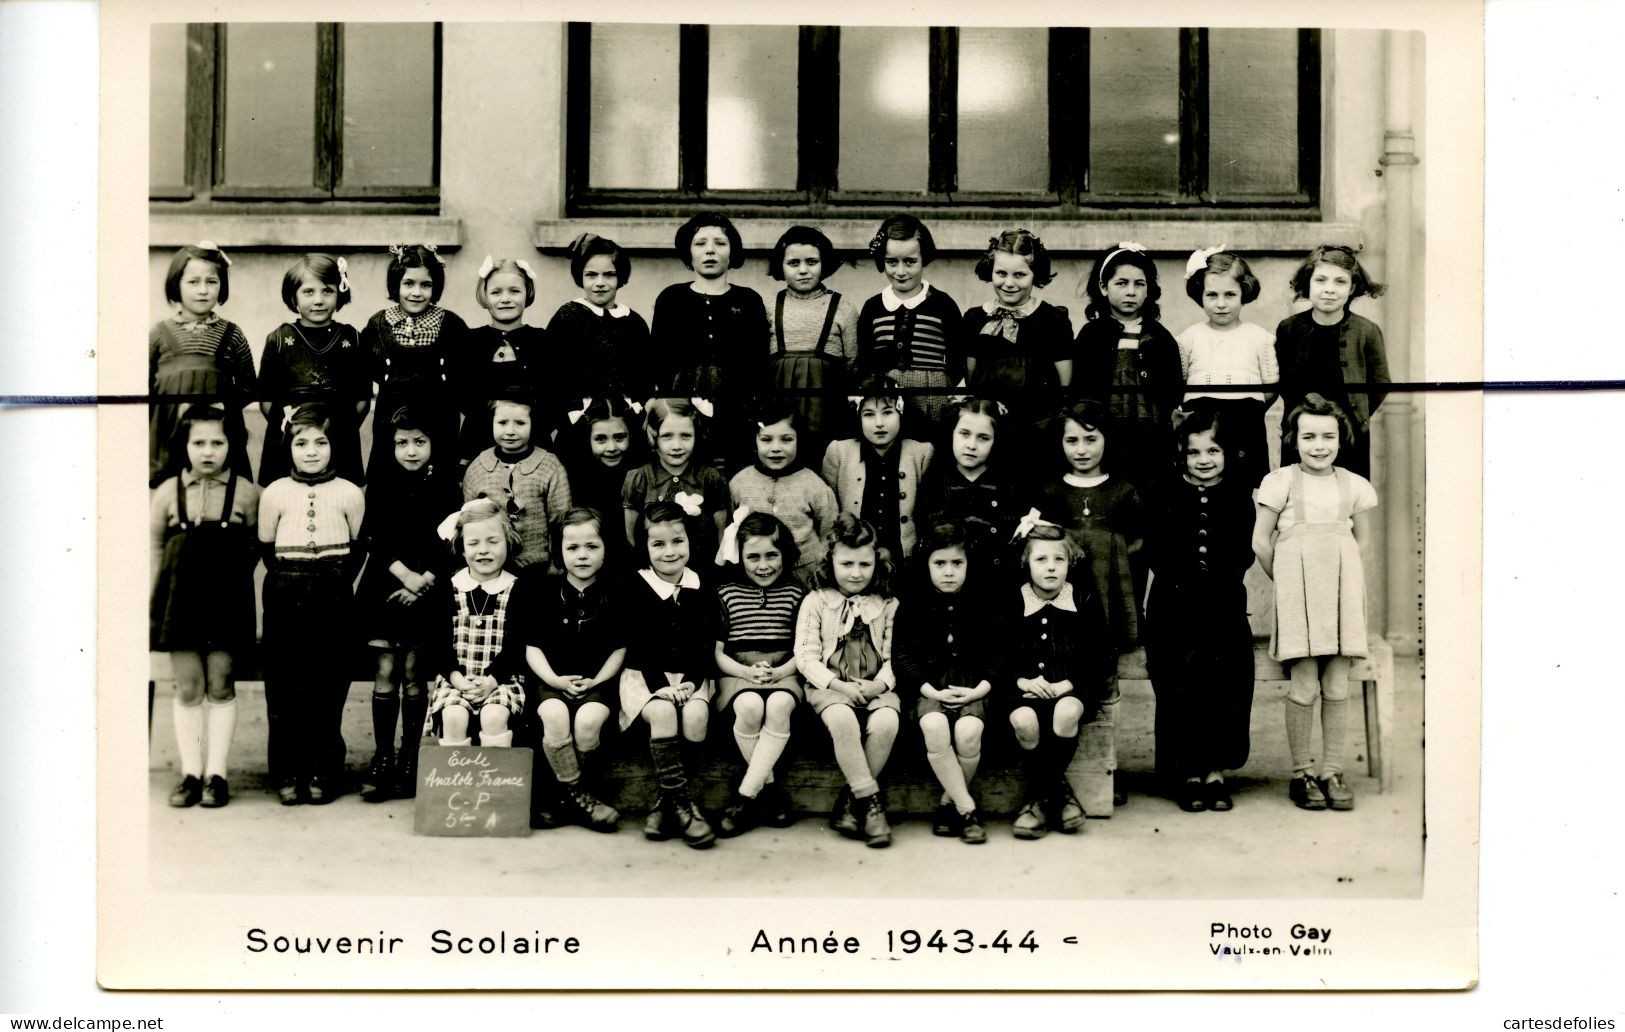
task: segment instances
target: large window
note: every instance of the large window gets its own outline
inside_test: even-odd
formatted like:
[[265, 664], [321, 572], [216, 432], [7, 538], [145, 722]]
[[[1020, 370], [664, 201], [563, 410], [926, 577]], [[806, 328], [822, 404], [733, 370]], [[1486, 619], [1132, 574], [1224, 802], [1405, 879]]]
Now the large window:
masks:
[[665, 213], [704, 203], [774, 210], [894, 204], [1018, 208], [1066, 216], [1097, 209], [1246, 207], [1303, 210], [1317, 204], [1320, 172], [1320, 42], [1318, 30], [1243, 29], [921, 28], [572, 24], [569, 28], [567, 191], [570, 212]]
[[426, 23], [235, 23], [156, 25], [152, 31], [149, 184], [154, 201], [333, 201], [431, 203], [438, 198], [440, 34], [438, 25]]

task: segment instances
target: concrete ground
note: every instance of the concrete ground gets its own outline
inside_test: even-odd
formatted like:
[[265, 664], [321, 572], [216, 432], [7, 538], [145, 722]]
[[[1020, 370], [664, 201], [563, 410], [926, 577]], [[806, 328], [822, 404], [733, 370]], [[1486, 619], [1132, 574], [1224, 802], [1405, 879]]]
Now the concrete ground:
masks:
[[[1127, 692], [1119, 718], [1119, 761], [1131, 799], [1109, 819], [1088, 821], [1083, 835], [1014, 840], [1007, 820], [989, 823], [990, 842], [976, 847], [933, 837], [925, 820], [897, 821], [892, 848], [878, 851], [840, 837], [813, 817], [785, 830], [762, 828], [704, 851], [646, 841], [630, 815], [612, 836], [570, 827], [510, 840], [413, 837], [411, 801], [370, 804], [349, 794], [324, 807], [281, 807], [263, 781], [266, 718], [261, 685], [239, 684], [240, 714], [232, 761], [234, 797], [227, 808], [175, 810], [165, 804], [176, 775], [169, 688], [159, 683], [149, 777], [151, 875], [155, 890], [196, 892], [202, 865], [232, 869], [233, 892], [350, 896], [441, 895], [427, 888], [448, 870], [482, 870], [480, 881], [463, 885], [468, 893], [498, 896], [625, 896], [634, 885], [655, 896], [664, 885], [681, 886], [670, 895], [931, 898], [942, 894], [920, 871], [951, 869], [984, 898], [1181, 899], [1405, 898], [1421, 892], [1423, 833], [1422, 752], [1422, 679], [1417, 659], [1397, 659], [1391, 790], [1382, 796], [1366, 773], [1360, 708], [1351, 707], [1350, 782], [1358, 801], [1354, 812], [1305, 812], [1287, 800], [1288, 761], [1280, 701], [1262, 691], [1254, 708], [1251, 759], [1232, 780], [1236, 808], [1228, 814], [1184, 813], [1169, 799], [1153, 795], [1150, 692]], [[352, 770], [364, 767], [371, 745], [368, 683], [353, 684], [344, 720]]]

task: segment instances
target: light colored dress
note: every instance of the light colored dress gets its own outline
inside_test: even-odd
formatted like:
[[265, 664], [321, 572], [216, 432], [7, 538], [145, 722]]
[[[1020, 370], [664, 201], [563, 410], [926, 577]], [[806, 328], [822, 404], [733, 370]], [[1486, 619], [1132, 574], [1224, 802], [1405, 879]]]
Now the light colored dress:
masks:
[[1280, 514], [1274, 560], [1275, 601], [1270, 655], [1281, 662], [1312, 656], [1364, 657], [1368, 654], [1364, 576], [1359, 547], [1352, 533], [1353, 515], [1375, 508], [1378, 502], [1373, 486], [1361, 476], [1333, 466], [1333, 477], [1308, 475], [1296, 464], [1271, 472], [1260, 485], [1256, 501]]

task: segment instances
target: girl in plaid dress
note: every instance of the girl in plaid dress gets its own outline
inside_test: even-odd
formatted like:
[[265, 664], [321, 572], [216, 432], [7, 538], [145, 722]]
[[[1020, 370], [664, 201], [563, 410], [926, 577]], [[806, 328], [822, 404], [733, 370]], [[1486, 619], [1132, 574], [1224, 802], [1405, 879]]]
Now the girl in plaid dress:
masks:
[[524, 692], [516, 671], [502, 656], [508, 615], [512, 605], [515, 576], [505, 569], [509, 556], [522, 548], [521, 538], [502, 509], [491, 500], [482, 498], [465, 503], [461, 510], [442, 524], [442, 534], [468, 565], [451, 577], [452, 597], [447, 617], [451, 634], [442, 670], [432, 684], [430, 713], [435, 716], [442, 746], [467, 746], [471, 744], [471, 718], [477, 715], [480, 746], [511, 747], [510, 716], [523, 712]]

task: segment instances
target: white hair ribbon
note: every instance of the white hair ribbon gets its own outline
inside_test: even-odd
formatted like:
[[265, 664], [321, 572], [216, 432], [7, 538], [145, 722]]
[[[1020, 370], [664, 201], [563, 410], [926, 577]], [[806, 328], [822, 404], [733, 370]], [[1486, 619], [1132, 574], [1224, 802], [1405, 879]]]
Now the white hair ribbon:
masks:
[[397, 260], [403, 258], [406, 245], [401, 243], [390, 244], [388, 248], [389, 253]]
[[708, 418], [713, 417], [714, 411], [712, 403], [707, 399], [699, 397], [693, 397], [689, 401], [697, 411], [702, 415]]
[[684, 510], [689, 517], [699, 517], [702, 512], [703, 495], [686, 493], [688, 492], [679, 491], [673, 496], [672, 501]]
[[592, 400], [589, 396], [581, 398], [581, 408], [569, 411], [567, 415], [568, 421], [573, 425], [578, 423], [586, 414], [586, 410], [590, 407]]
[[716, 565], [739, 562], [737, 543], [738, 533], [743, 521], [753, 511], [748, 505], [740, 505], [736, 509], [728, 526], [723, 530], [715, 558]]
[[635, 401], [630, 398], [623, 395], [623, 400], [631, 412], [636, 415], [641, 415], [645, 407], [640, 403]]
[[1140, 243], [1132, 241], [1122, 241], [1101, 261], [1101, 270], [1102, 279], [1099, 285], [1101, 290], [1104, 291], [1105, 285], [1105, 273], [1111, 262], [1118, 254], [1125, 252], [1133, 252], [1144, 256], [1145, 248]]
[[1026, 538], [1033, 528], [1039, 526], [1059, 526], [1054, 523], [1043, 519], [1040, 512], [1037, 508], [1031, 508], [1027, 514], [1022, 517], [1017, 526], [1011, 540]]
[[436, 532], [437, 536], [448, 543], [455, 541], [458, 521], [462, 513], [461, 508], [450, 514], [437, 525]]
[[492, 255], [486, 254], [476, 274], [477, 281], [484, 281], [492, 272], [495, 264]]
[[200, 249], [219, 253], [223, 263], [228, 267], [232, 264], [230, 259], [225, 253], [216, 243], [211, 240], [201, 240], [195, 245]]
[[338, 293], [342, 294], [350, 291], [350, 284], [348, 276], [348, 265], [347, 260], [341, 256], [335, 259], [335, 263], [339, 274]]
[[878, 395], [849, 395], [847, 400], [856, 409], [861, 410], [863, 402], [868, 398], [875, 398], [882, 401], [890, 402], [898, 411], [902, 411], [904, 407], [904, 397], [900, 395], [894, 397]]
[[286, 404], [282, 406], [282, 417], [280, 425], [280, 430], [282, 434], [286, 435], [290, 427], [292, 418], [298, 408], [298, 405]]
[[1187, 261], [1184, 275], [1187, 280], [1200, 271], [1204, 270], [1209, 259], [1215, 254], [1227, 250], [1227, 244], [1221, 244], [1214, 247], [1196, 250], [1191, 255]]
[[532, 269], [526, 260], [522, 259], [513, 259], [514, 263], [533, 284], [536, 280], [536, 277]]

